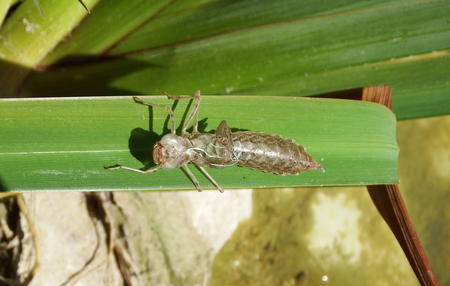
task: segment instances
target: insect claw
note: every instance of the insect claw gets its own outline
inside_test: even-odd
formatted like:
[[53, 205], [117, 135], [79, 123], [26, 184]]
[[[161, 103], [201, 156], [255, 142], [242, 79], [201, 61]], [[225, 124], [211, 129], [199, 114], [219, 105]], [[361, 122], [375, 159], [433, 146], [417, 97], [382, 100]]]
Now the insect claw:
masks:
[[193, 182], [195, 187], [198, 192], [202, 192], [203, 190], [199, 184], [198, 182]]
[[165, 91], [163, 91], [162, 94], [166, 96], [167, 96], [168, 99], [173, 99], [173, 95], [172, 95], [169, 93]]
[[134, 96], [132, 97], [135, 102], [137, 103], [144, 104], [143, 100], [140, 98], [136, 96]]

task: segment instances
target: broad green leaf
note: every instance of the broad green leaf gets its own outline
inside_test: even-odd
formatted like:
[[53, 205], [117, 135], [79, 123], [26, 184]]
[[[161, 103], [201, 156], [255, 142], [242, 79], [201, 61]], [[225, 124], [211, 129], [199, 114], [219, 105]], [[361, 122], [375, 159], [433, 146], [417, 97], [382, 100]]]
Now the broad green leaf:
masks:
[[[166, 118], [164, 110], [155, 109], [151, 115], [146, 106], [134, 103], [130, 97], [31, 99], [0, 99], [1, 128], [0, 133], [0, 170], [2, 185], [9, 191], [44, 190], [158, 190], [193, 189], [192, 183], [181, 170], [165, 170], [146, 175], [122, 170], [103, 170], [104, 166], [119, 164], [140, 168], [150, 163], [152, 145], [163, 132], [163, 124]], [[395, 137], [396, 120], [392, 112], [383, 106], [368, 102], [290, 97], [214, 96], [204, 96], [199, 119], [207, 119], [206, 131], [214, 130], [221, 120], [226, 120], [231, 128], [259, 131], [281, 135], [286, 138], [292, 138], [307, 148], [309, 154], [325, 167], [325, 171], [318, 170], [303, 173], [298, 176], [279, 176], [238, 167], [231, 167], [223, 169], [209, 169], [212, 176], [226, 188], [303, 186], [392, 184], [397, 182], [397, 156], [398, 150]], [[176, 118], [181, 119], [187, 103], [181, 100], [176, 109]], [[211, 188], [210, 184], [194, 167], [191, 168], [205, 188]], [[161, 97], [144, 97], [149, 101], [169, 104], [168, 100]]]
[[[270, 18], [273, 24], [266, 24], [261, 20], [266, 10], [255, 9], [255, 17], [249, 7], [231, 14], [222, 12], [229, 8], [218, 2], [179, 11], [173, 15], [169, 13], [153, 20], [122, 41], [112, 50], [114, 57], [78, 65], [68, 65], [41, 73], [32, 74], [21, 90], [24, 96], [119, 94], [157, 94], [163, 91], [186, 93], [197, 88], [208, 94], [247, 94], [288, 96], [309, 95], [370, 85], [389, 84], [393, 87], [393, 105], [398, 119], [404, 119], [450, 113], [450, 86], [447, 75], [450, 68], [449, 54], [450, 42], [450, 1], [444, 1], [348, 2], [334, 6], [327, 13], [319, 2], [307, 2], [310, 6], [304, 13], [287, 11], [301, 11], [299, 1], [289, 2], [274, 10]], [[267, 7], [274, 4], [264, 2]]]

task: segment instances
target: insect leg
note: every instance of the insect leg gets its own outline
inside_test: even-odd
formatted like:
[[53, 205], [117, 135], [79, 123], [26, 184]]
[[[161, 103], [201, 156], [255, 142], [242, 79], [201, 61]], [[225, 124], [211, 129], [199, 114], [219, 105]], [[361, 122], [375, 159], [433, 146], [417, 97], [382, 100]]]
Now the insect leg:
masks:
[[184, 170], [191, 180], [198, 191], [201, 192], [202, 190], [200, 186], [200, 184], [198, 180], [195, 176], [190, 170], [186, 164], [181, 166], [183, 170]]
[[196, 133], [198, 132], [198, 113], [200, 105], [201, 100], [200, 95], [200, 90], [196, 90], [193, 95], [187, 96], [176, 96], [170, 95], [166, 93], [169, 99], [177, 100], [182, 99], [193, 99], [193, 106], [189, 114], [183, 124], [182, 129], [182, 134], [186, 133], [186, 130], [191, 123], [192, 120], [194, 120], [193, 125], [193, 132]]
[[145, 170], [138, 169], [124, 166], [120, 165], [114, 165], [116, 166], [106, 167], [104, 168], [108, 170], [123, 169], [135, 172], [142, 173], [150, 173], [155, 172], [160, 169], [158, 168], [160, 167], [156, 167]]
[[169, 120], [171, 124], [171, 133], [174, 134], [176, 133], [176, 128], [173, 111], [172, 110], [170, 107], [165, 105], [147, 102], [145, 102], [141, 99], [135, 96], [134, 95], [133, 99], [135, 102], [141, 104], [149, 106], [162, 108], [166, 110], [168, 112], [169, 116]]
[[198, 168], [203, 174], [204, 176], [208, 178], [215, 187], [222, 193], [224, 192], [223, 188], [218, 184], [212, 176], [208, 173], [204, 167], [199, 166], [195, 164]]

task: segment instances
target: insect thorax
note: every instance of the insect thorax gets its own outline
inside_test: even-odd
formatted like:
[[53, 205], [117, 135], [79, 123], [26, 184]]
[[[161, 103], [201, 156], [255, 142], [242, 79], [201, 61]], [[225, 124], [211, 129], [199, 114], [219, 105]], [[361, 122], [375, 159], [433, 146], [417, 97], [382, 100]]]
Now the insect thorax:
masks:
[[234, 157], [233, 150], [226, 147], [226, 145], [221, 142], [221, 138], [219, 138], [214, 134], [196, 133], [198, 134], [192, 134], [188, 137], [192, 144], [191, 150], [195, 151], [196, 155], [192, 160], [192, 162], [201, 166], [206, 167], [220, 168], [230, 166], [236, 164], [236, 160]]

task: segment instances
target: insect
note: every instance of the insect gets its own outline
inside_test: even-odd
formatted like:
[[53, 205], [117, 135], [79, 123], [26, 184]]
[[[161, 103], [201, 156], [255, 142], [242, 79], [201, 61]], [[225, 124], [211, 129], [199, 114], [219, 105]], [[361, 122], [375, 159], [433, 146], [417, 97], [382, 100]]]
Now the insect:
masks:
[[[118, 165], [106, 168], [110, 170], [117, 169], [123, 169], [141, 173], [151, 173], [163, 169], [173, 169], [181, 167], [189, 177], [198, 191], [202, 191], [198, 180], [188, 167], [188, 163], [193, 163], [211, 182], [222, 193], [223, 189], [207, 171], [204, 167], [217, 168], [222, 168], [235, 165], [281, 175], [297, 175], [301, 172], [324, 168], [305, 152], [305, 148], [297, 144], [291, 139], [285, 139], [278, 135], [251, 131], [244, 131], [232, 132], [224, 119], [219, 125], [214, 134], [198, 132], [198, 115], [201, 101], [200, 91], [196, 91], [192, 96], [174, 96], [168, 95], [169, 99], [177, 100], [182, 99], [193, 99], [192, 108], [183, 123], [180, 136], [176, 134], [176, 127], [173, 112], [169, 106], [146, 102], [137, 97], [132, 97], [136, 103], [154, 107], [163, 108], [168, 112], [171, 129], [171, 133], [163, 136], [153, 147], [153, 160], [158, 166], [144, 170]], [[193, 121], [193, 130], [190, 134], [187, 129]]]

